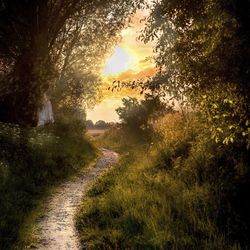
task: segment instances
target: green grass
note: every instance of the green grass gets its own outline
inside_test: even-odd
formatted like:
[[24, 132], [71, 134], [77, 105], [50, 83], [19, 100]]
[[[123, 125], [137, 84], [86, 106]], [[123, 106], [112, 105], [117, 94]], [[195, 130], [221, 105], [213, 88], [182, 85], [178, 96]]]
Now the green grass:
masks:
[[[95, 156], [95, 148], [82, 136], [77, 136], [72, 134], [70, 130], [63, 134], [56, 126], [48, 127], [43, 129], [39, 128], [29, 129], [25, 130], [10, 124], [1, 124], [0, 133], [0, 194], [0, 249], [8, 249], [15, 248], [15, 244], [22, 238], [26, 231], [29, 231], [27, 220], [30, 216], [32, 212], [46, 195], [51, 188], [89, 164]], [[24, 229], [24, 223], [26, 226], [25, 231]]]
[[[244, 249], [248, 244], [247, 240], [248, 231], [247, 222], [248, 216], [237, 210], [238, 204], [233, 201], [233, 197], [239, 197], [240, 205], [247, 198], [240, 196], [242, 190], [238, 188], [242, 180], [235, 170], [235, 163], [239, 153], [234, 149], [219, 147], [210, 140], [204, 133], [192, 131], [188, 127], [188, 133], [184, 133], [182, 125], [176, 123], [173, 139], [166, 141], [162, 140], [146, 143], [134, 138], [125, 135], [123, 130], [111, 132], [98, 141], [99, 145], [111, 146], [123, 153], [119, 164], [104, 174], [92, 187], [83, 201], [82, 206], [77, 218], [77, 226], [83, 246], [87, 249], [219, 249]], [[246, 162], [242, 161], [241, 168], [246, 168]], [[169, 128], [165, 125], [164, 132]], [[239, 231], [242, 235], [237, 235]]]
[[189, 189], [183, 182], [174, 180], [166, 171], [157, 171], [153, 168], [154, 164], [154, 159], [138, 160], [146, 152], [136, 149], [128, 156], [124, 156], [118, 166], [103, 176], [93, 187], [88, 193], [88, 197], [84, 201], [79, 215], [77, 221], [77, 226], [81, 236], [82, 243], [89, 249], [225, 249], [227, 245], [225, 238], [218, 231], [214, 223], [207, 214], [206, 207], [210, 202], [210, 198], [208, 187], [204, 186], [203, 187], [195, 186]]

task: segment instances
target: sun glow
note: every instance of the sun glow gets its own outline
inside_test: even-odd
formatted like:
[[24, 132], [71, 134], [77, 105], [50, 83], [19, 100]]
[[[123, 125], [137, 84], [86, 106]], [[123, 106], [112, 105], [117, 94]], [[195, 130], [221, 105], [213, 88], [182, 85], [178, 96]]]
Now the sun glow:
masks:
[[103, 100], [92, 109], [87, 109], [88, 119], [93, 119], [94, 121], [102, 119], [106, 121], [119, 121], [118, 116], [115, 110], [117, 107], [121, 106], [123, 97], [131, 96], [133, 97], [140, 98], [139, 93], [135, 90], [124, 88], [120, 91], [110, 91], [109, 88], [116, 79], [116, 81], [127, 82], [137, 80], [145, 79], [156, 74], [155, 64], [153, 58], [153, 49], [155, 45], [154, 41], [145, 44], [144, 42], [137, 39], [141, 32], [145, 27], [145, 21], [149, 14], [149, 13], [144, 10], [139, 10], [132, 18], [130, 25], [121, 30], [121, 41], [112, 49], [113, 53], [107, 58], [100, 73], [103, 81], [102, 90], [102, 94]]
[[101, 73], [105, 76], [114, 75], [112, 76], [118, 75], [135, 67], [136, 61], [135, 55], [133, 55], [130, 51], [125, 48], [121, 47], [116, 47], [115, 49], [114, 47], [114, 52], [112, 56], [108, 59], [106, 63], [103, 72]]

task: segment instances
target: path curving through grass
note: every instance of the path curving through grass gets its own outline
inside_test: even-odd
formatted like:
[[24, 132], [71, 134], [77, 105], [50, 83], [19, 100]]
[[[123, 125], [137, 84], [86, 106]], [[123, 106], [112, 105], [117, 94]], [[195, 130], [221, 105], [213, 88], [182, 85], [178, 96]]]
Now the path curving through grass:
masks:
[[89, 187], [98, 176], [109, 167], [117, 163], [119, 155], [113, 151], [101, 148], [102, 154], [97, 160], [95, 167], [90, 170], [81, 176], [79, 176], [59, 186], [50, 196], [47, 201], [45, 213], [37, 220], [37, 235], [39, 239], [33, 248], [33, 249], [48, 250], [76, 250], [80, 249], [80, 244], [75, 227], [75, 223], [74, 219], [77, 212], [78, 207], [81, 203], [82, 199]]

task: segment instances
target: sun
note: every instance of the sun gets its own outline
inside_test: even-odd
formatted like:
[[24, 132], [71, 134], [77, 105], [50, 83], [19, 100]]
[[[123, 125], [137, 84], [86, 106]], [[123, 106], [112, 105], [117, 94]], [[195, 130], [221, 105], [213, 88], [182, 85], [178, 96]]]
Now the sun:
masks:
[[133, 69], [134, 65], [135, 65], [136, 61], [135, 57], [127, 49], [120, 47], [116, 47], [115, 46], [113, 55], [108, 59], [104, 67], [104, 69], [102, 73], [104, 76], [108, 76], [112, 75], [113, 76], [121, 74], [121, 73], [130, 70], [128, 69]]

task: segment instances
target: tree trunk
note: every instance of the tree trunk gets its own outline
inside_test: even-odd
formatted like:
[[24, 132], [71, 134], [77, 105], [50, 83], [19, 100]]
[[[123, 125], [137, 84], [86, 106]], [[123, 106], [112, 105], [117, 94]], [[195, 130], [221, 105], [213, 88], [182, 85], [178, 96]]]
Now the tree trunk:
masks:
[[14, 107], [13, 122], [17, 123], [24, 126], [36, 126], [38, 111], [42, 104], [42, 100], [43, 94], [49, 89], [49, 78], [51, 70], [49, 57], [48, 42], [48, 2], [45, 0], [34, 0], [32, 8], [31, 18], [32, 22], [30, 30], [30, 44], [22, 53], [16, 63], [14, 71], [14, 80], [15, 84], [19, 89], [19, 93], [13, 101]]

